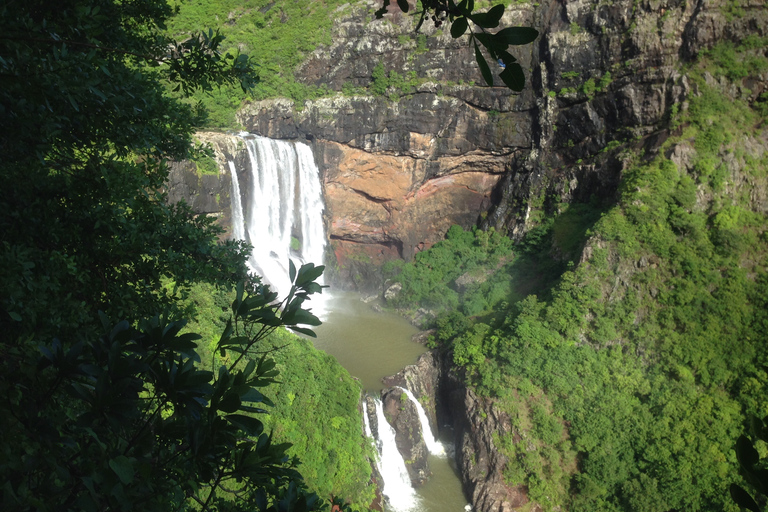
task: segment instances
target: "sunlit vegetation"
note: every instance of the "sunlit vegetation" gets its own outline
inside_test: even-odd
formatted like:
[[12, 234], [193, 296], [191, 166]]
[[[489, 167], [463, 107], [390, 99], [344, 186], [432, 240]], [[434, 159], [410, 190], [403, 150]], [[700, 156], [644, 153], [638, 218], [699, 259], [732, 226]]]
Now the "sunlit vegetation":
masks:
[[[375, 485], [371, 480], [372, 446], [362, 434], [362, 419], [358, 409], [361, 387], [334, 358], [314, 348], [309, 341], [281, 329], [268, 336], [260, 345], [258, 352], [267, 354], [275, 361], [279, 376], [279, 385], [267, 387], [262, 391], [273, 403], [268, 415], [258, 415], [272, 435], [275, 442], [293, 444], [287, 453], [300, 461], [299, 467], [308, 489], [322, 497], [338, 496], [352, 503], [354, 509], [363, 512], [374, 500]], [[234, 297], [234, 292], [204, 284], [195, 284], [185, 295], [183, 302], [189, 315], [194, 319], [187, 327], [188, 331], [199, 333], [203, 337], [198, 342], [198, 352], [206, 369], [216, 369], [222, 364], [230, 364], [232, 354], [222, 357], [213, 350], [226, 324], [227, 310]]]
[[[297, 102], [329, 94], [327, 90], [298, 82], [295, 78], [295, 70], [319, 44], [331, 44], [331, 22], [341, 14], [335, 10], [347, 3], [341, 0], [330, 0], [322, 2], [290, 1], [277, 3], [271, 0], [223, 0], [212, 2], [201, 0], [182, 1], [176, 0], [170, 3], [178, 8], [178, 13], [168, 22], [168, 31], [175, 37], [181, 37], [203, 27], [216, 26], [226, 38], [222, 49], [231, 53], [241, 52], [249, 55], [257, 67], [261, 80], [247, 98], [257, 100], [279, 96], [291, 98]], [[235, 87], [223, 87], [208, 93], [196, 94], [191, 100], [202, 102], [209, 113], [209, 123], [212, 127], [231, 128], [235, 126], [235, 112], [247, 95]]]
[[[731, 99], [706, 81], [701, 70], [690, 75], [700, 94], [690, 98], [687, 111], [671, 117], [680, 134], [668, 140], [660, 155], [650, 160], [638, 157], [624, 177], [617, 204], [607, 207], [595, 203], [552, 207], [517, 247], [503, 247], [503, 259], [478, 257], [478, 242], [455, 228], [445, 240], [401, 269], [404, 295], [396, 299], [399, 306], [413, 300], [450, 311], [436, 317], [434, 343], [451, 350], [455, 364], [464, 368], [467, 382], [511, 416], [514, 431], [495, 442], [512, 461], [504, 475], [510, 485], [525, 485], [531, 498], [550, 510], [559, 505], [573, 511], [739, 510], [727, 494], [730, 482], [741, 482], [733, 448], [751, 415], [768, 415], [766, 362], [768, 222], [756, 199], [767, 184], [768, 156], [758, 149], [766, 120], [761, 99], [751, 104], [742, 99]], [[720, 43], [702, 59], [701, 68], [735, 81], [765, 69], [764, 41], [749, 37], [737, 45]], [[461, 288], [458, 276], [490, 274], [482, 308], [471, 306], [477, 297]], [[692, 147], [689, 173], [664, 156], [677, 143]], [[520, 295], [522, 264], [539, 274]]]

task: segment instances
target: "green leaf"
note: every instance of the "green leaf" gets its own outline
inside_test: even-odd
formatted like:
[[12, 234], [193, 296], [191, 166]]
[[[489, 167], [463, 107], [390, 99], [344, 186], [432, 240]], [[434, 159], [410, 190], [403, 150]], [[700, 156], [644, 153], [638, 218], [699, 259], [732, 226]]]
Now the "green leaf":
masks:
[[235, 412], [239, 409], [241, 405], [241, 401], [240, 397], [237, 393], [233, 391], [228, 391], [224, 396], [218, 405], [218, 410], [227, 413], [231, 413]]
[[531, 27], [509, 27], [501, 30], [492, 36], [497, 42], [507, 45], [524, 45], [533, 42], [538, 37], [539, 32]]
[[525, 82], [525, 76], [521, 66], [516, 63], [506, 64], [505, 68], [499, 75], [505, 85], [514, 91], [520, 91], [524, 88]]
[[323, 274], [325, 267], [324, 265], [315, 266], [312, 262], [302, 265], [298, 272], [298, 275], [296, 279], [296, 285], [300, 287], [317, 279]]
[[476, 60], [481, 71], [483, 77], [487, 85], [492, 86], [493, 84], [493, 77], [489, 67], [476, 42], [475, 45], [475, 54]]
[[272, 405], [272, 402], [265, 396], [257, 390], [251, 387], [248, 391], [241, 396], [241, 401], [244, 402], [260, 403], [264, 403], [268, 405]]
[[252, 436], [259, 436], [263, 431], [263, 423], [258, 419], [243, 415], [237, 414], [230, 414], [224, 417], [231, 423], [246, 432], [247, 435]]
[[130, 460], [125, 455], [121, 455], [109, 461], [110, 468], [114, 471], [123, 484], [127, 485], [131, 484], [134, 478], [135, 474], [133, 466]]
[[289, 260], [289, 275], [290, 281], [293, 283], [295, 281], [296, 275], [296, 269], [294, 264], [292, 260]]
[[749, 510], [753, 512], [761, 512], [759, 507], [750, 494], [742, 488], [736, 484], [731, 484], [729, 489], [732, 499], [741, 507]]
[[298, 333], [303, 334], [310, 337], [315, 338], [317, 337], [316, 333], [310, 329], [294, 326], [288, 326], [288, 329]]
[[735, 449], [737, 454], [737, 458], [741, 466], [750, 469], [759, 461], [759, 455], [753, 446], [751, 441], [745, 436], [741, 435], [737, 441]]
[[12, 318], [11, 319], [17, 322], [19, 322], [23, 319], [22, 318], [18, 313], [12, 311], [8, 313], [10, 314], [8, 315]]
[[406, 13], [409, 11], [410, 7], [407, 0], [397, 0], [398, 5], [402, 11], [402, 12]]
[[479, 13], [471, 15], [470, 18], [476, 24], [483, 28], [493, 28], [497, 27], [504, 12], [504, 5], [500, 4], [495, 6], [485, 13]]
[[388, 7], [390, 3], [390, 0], [383, 0], [383, 4], [381, 8], [375, 12], [375, 15], [376, 19], [381, 19], [387, 12]]
[[466, 17], [459, 17], [452, 23], [450, 31], [451, 35], [454, 39], [461, 37], [466, 31], [468, 27], [468, 21]]

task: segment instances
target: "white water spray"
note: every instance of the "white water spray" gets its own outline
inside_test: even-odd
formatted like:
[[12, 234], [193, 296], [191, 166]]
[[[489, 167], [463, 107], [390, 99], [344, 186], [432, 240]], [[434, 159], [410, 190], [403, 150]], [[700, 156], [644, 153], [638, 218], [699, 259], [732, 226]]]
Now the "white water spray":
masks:
[[245, 239], [244, 224], [244, 219], [239, 181], [238, 179], [236, 167], [233, 161], [228, 161], [228, 165], [231, 175], [233, 189], [232, 198], [232, 222], [234, 239], [243, 240]]
[[419, 509], [418, 497], [413, 488], [403, 458], [397, 448], [395, 438], [395, 432], [384, 415], [382, 401], [375, 399], [375, 410], [377, 422], [377, 438], [376, 442], [379, 455], [377, 465], [383, 481], [383, 487], [382, 492], [386, 497], [391, 508], [395, 512], [414, 512]]
[[404, 388], [400, 388], [407, 396], [410, 400], [415, 405], [420, 422], [423, 438], [430, 454], [442, 457], [446, 457], [446, 452], [444, 446], [437, 440], [432, 432], [427, 416], [421, 404], [415, 397], [410, 390]]
[[362, 400], [364, 410], [363, 413], [365, 433], [368, 438], [374, 439], [370, 424], [367, 400], [363, 398], [363, 402]]
[[233, 190], [232, 211], [233, 233], [236, 238], [247, 241], [254, 247], [248, 262], [251, 271], [263, 277], [281, 297], [285, 297], [290, 289], [289, 260], [293, 260], [297, 267], [307, 262], [322, 265], [326, 242], [323, 221], [324, 204], [318, 169], [315, 164], [310, 147], [303, 143], [274, 140], [263, 137], [241, 134], [246, 145], [250, 166], [249, 186], [244, 195], [249, 201], [243, 201], [237, 171], [233, 162], [229, 162]]

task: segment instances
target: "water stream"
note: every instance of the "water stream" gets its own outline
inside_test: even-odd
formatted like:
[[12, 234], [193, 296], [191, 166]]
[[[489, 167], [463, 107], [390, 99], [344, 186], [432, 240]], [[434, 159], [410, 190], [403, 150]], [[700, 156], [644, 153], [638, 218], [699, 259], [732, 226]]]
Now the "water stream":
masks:
[[[386, 312], [377, 312], [360, 300], [360, 295], [349, 292], [332, 292], [328, 301], [323, 325], [315, 329], [318, 336], [314, 343], [316, 347], [334, 356], [350, 373], [361, 381], [363, 389], [372, 396], [377, 396], [383, 387], [382, 378], [397, 373], [406, 365], [415, 363], [419, 355], [426, 351], [425, 347], [412, 342], [411, 338], [418, 330], [399, 315]], [[467, 502], [452, 458], [440, 453], [442, 446], [435, 442], [439, 447], [430, 447], [429, 465], [433, 475], [424, 485], [416, 489], [411, 501], [404, 505], [399, 499], [387, 508], [387, 512], [464, 512]], [[446, 432], [447, 439], [440, 439], [445, 443], [451, 443], [450, 432]], [[425, 414], [421, 424], [428, 424]], [[367, 424], [366, 433], [372, 428]]]

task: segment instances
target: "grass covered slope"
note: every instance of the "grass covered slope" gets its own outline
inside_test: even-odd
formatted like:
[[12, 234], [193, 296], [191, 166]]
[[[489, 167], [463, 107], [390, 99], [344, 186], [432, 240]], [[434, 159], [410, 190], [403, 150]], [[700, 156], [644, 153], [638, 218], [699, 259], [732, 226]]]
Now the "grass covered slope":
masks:
[[[272, 432], [273, 442], [293, 444], [287, 454], [300, 460], [299, 469], [309, 490], [326, 500], [335, 497], [347, 500], [355, 510], [366, 511], [375, 498], [375, 487], [371, 482], [373, 449], [362, 431], [362, 418], [359, 408], [361, 387], [333, 357], [314, 348], [308, 340], [281, 329], [268, 336], [257, 350], [273, 360], [279, 373], [277, 383], [261, 390], [274, 404], [263, 414], [256, 416], [265, 424], [265, 431]], [[225, 325], [224, 313], [233, 299], [232, 293], [206, 285], [198, 285], [193, 287], [185, 298], [189, 314], [195, 318], [188, 326], [189, 331], [200, 333], [203, 337], [198, 343], [198, 350], [204, 364], [214, 367], [229, 363], [229, 356], [222, 358], [212, 352]]]
[[[168, 32], [179, 39], [204, 27], [217, 27], [226, 38], [222, 46], [223, 50], [232, 53], [240, 52], [248, 55], [257, 65], [261, 81], [255, 88], [249, 99], [257, 100], [274, 97], [286, 97], [299, 101], [325, 95], [327, 91], [296, 82], [293, 71], [318, 45], [331, 43], [331, 27], [334, 18], [340, 16], [336, 9], [348, 3], [341, 0], [327, 0], [320, 2], [309, 0], [295, 0], [277, 3], [272, 0], [218, 0], [214, 2], [203, 0], [174, 0], [170, 2], [179, 11], [168, 23]], [[223, 87], [208, 94], [195, 94], [193, 101], [201, 101], [209, 112], [209, 123], [215, 128], [231, 128], [235, 126], [235, 112], [247, 96], [237, 87]]]
[[[683, 113], [672, 113], [671, 136], [653, 159], [635, 152], [634, 163], [624, 175], [617, 205], [568, 205], [549, 215], [506, 264], [484, 267], [494, 288], [511, 287], [506, 299], [494, 298], [485, 309], [469, 306], [473, 298], [452, 274], [438, 286], [430, 283], [441, 260], [439, 247], [421, 255], [414, 264], [403, 269], [411, 290], [448, 285], [455, 295], [455, 304], [434, 304], [453, 311], [438, 318], [435, 340], [452, 349], [455, 363], [465, 369], [468, 381], [482, 394], [495, 398], [495, 406], [508, 413], [514, 427], [508, 436], [496, 439], [496, 447], [511, 459], [504, 473], [507, 484], [527, 486], [529, 497], [549, 511], [558, 506], [574, 511], [739, 510], [728, 495], [728, 484], [741, 481], [733, 447], [751, 415], [768, 415], [766, 364], [768, 360], [768, 220], [766, 216], [768, 181], [768, 119], [764, 96], [753, 102], [732, 98], [742, 77], [766, 68], [765, 41], [748, 40], [737, 46], [717, 46], [688, 74], [695, 91]], [[587, 228], [578, 243], [565, 237], [560, 227], [572, 225], [575, 210]], [[577, 265], [558, 260], [563, 244], [583, 247]], [[397, 299], [407, 305], [408, 295]], [[520, 289], [528, 295], [519, 301]]]

